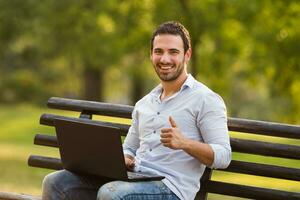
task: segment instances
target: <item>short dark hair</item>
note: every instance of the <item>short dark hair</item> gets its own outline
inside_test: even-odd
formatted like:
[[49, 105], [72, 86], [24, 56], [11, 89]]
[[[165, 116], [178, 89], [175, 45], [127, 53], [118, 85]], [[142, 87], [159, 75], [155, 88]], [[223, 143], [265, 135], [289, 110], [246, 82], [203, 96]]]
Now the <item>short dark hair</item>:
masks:
[[188, 31], [181, 23], [174, 21], [170, 21], [162, 24], [153, 32], [152, 37], [150, 43], [150, 48], [152, 53], [154, 38], [158, 35], [165, 34], [178, 35], [182, 38], [184, 46], [184, 54], [190, 48], [191, 48], [190, 36]]

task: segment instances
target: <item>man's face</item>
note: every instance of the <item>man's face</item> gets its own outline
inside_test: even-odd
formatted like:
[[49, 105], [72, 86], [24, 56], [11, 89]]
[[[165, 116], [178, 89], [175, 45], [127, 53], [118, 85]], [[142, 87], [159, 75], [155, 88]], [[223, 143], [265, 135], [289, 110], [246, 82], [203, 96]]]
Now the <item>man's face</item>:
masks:
[[191, 55], [191, 51], [190, 49], [184, 54], [184, 45], [180, 35], [163, 34], [155, 36], [153, 43], [153, 49], [151, 53], [151, 60], [157, 74], [162, 81], [171, 81], [175, 80], [182, 74], [185, 69], [186, 65], [189, 60]]

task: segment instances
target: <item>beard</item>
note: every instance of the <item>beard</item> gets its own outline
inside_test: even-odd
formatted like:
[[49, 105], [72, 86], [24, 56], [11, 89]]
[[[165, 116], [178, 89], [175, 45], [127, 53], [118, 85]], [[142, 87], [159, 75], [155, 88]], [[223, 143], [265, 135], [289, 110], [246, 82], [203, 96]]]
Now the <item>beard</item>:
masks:
[[160, 63], [154, 64], [153, 63], [156, 72], [159, 78], [163, 81], [173, 81], [177, 79], [183, 72], [185, 64], [183, 59], [182, 63], [181, 61], [177, 66], [175, 64], [171, 65], [171, 71], [169, 72], [163, 72], [160, 67]]

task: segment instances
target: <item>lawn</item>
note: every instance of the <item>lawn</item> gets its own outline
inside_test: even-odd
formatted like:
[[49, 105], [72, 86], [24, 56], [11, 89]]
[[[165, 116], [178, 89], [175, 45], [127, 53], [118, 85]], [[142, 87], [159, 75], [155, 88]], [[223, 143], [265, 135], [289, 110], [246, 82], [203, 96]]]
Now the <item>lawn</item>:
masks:
[[[33, 138], [36, 133], [47, 133], [54, 134], [54, 128], [39, 125], [39, 118], [42, 113], [50, 113], [76, 116], [76, 113], [56, 111], [25, 104], [13, 105], [8, 106], [0, 105], [0, 191], [2, 191], [41, 195], [42, 178], [52, 170], [41, 169], [29, 167], [27, 164], [28, 155], [32, 154], [41, 155], [58, 156], [58, 150], [52, 148], [37, 146], [33, 145]], [[256, 186], [261, 186], [269, 188], [281, 189], [300, 192], [300, 187], [299, 182], [291, 181], [284, 181], [271, 178], [264, 178], [256, 176], [244, 175], [237, 176], [232, 173], [218, 172], [213, 175], [213, 179]], [[233, 154], [234, 159], [250, 161], [257, 161], [269, 164], [277, 164], [283, 166], [288, 166], [300, 168], [300, 162], [295, 160], [274, 158], [270, 157], [256, 156], [244, 154]], [[231, 137], [237, 137], [249, 139], [258, 139], [264, 141], [274, 141], [287, 144], [299, 145], [299, 140], [284, 139], [272, 137], [241, 134], [242, 133], [231, 133]], [[97, 120], [115, 121], [119, 119], [99, 117], [98, 116]], [[210, 195], [208, 199], [220, 199], [221, 197], [217, 195]], [[222, 199], [239, 199], [231, 197], [222, 197]], [[129, 123], [130, 121], [124, 122]]]

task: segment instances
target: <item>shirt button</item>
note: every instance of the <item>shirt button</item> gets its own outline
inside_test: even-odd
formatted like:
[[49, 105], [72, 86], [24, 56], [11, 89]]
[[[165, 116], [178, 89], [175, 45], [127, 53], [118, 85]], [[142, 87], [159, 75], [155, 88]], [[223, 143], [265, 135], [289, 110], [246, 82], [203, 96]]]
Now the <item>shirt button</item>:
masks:
[[153, 133], [155, 134], [156, 132], [154, 129]]
[[161, 112], [157, 112], [157, 115], [161, 114], [159, 113]]
[[150, 153], [152, 150], [153, 149], [149, 149]]

